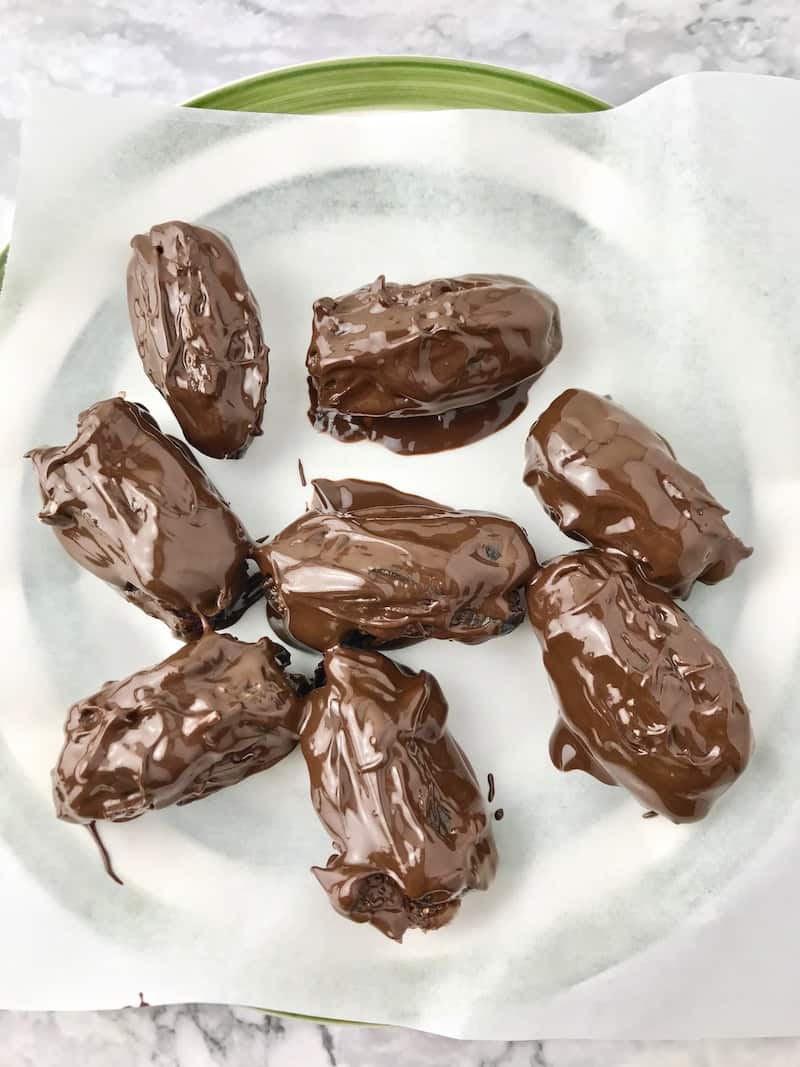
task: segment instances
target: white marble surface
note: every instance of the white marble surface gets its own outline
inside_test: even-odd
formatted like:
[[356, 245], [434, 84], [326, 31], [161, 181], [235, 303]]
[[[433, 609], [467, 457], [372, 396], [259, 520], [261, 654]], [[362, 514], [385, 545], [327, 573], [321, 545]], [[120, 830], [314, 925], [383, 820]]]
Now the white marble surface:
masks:
[[4, 1067], [232, 1067], [464, 1067], [792, 1067], [800, 1061], [800, 1044], [794, 1040], [678, 1043], [549, 1041], [545, 1042], [460, 1042], [430, 1035], [391, 1028], [333, 1027], [264, 1015], [251, 1009], [204, 1006], [181, 1006], [91, 1014], [0, 1014], [0, 1064]]
[[[0, 0], [0, 245], [10, 234], [20, 118], [27, 84], [45, 84], [178, 101], [226, 81], [272, 67], [330, 56], [406, 52], [466, 57], [519, 67], [580, 88], [612, 102], [621, 102], [671, 75], [707, 68], [800, 76], [800, 4], [795, 0], [533, 0], [406, 0], [402, 4], [381, 0], [99, 0]], [[199, 1067], [225, 1065], [380, 1067], [384, 1064], [520, 1067], [785, 1067], [800, 1062], [800, 1040], [655, 1044], [570, 1042], [466, 1043], [386, 1028], [327, 1027], [239, 1008], [185, 1006], [129, 1009], [104, 1014], [0, 1013], [0, 1067], [140, 1067]]]

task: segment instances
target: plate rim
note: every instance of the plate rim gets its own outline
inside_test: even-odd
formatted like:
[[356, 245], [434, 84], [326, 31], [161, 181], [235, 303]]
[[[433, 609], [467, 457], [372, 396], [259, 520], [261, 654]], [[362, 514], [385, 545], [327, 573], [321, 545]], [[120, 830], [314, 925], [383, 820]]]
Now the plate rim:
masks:
[[[346, 72], [365, 73], [396, 71], [399, 78], [412, 78], [424, 69], [436, 74], [455, 73], [480, 76], [510, 83], [525, 89], [543, 92], [562, 102], [569, 101], [578, 106], [568, 109], [558, 109], [558, 113], [584, 113], [611, 109], [613, 105], [573, 87], [514, 68], [465, 59], [414, 54], [387, 54], [379, 55], [338, 57], [279, 67], [227, 82], [185, 101], [181, 106], [198, 108], [227, 110], [219, 104], [228, 94], [262, 86], [272, 87], [291, 80]], [[236, 106], [230, 110], [247, 110]], [[499, 109], [488, 103], [488, 109]], [[451, 105], [455, 107], [467, 107], [470, 105]], [[539, 109], [528, 107], [532, 111]]]

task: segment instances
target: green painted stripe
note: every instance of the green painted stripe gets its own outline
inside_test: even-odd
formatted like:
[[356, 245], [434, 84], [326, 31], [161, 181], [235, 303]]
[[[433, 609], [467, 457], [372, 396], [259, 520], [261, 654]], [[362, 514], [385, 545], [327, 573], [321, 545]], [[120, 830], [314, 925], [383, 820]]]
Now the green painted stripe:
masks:
[[589, 112], [607, 109], [609, 105], [576, 90], [514, 70], [466, 61], [409, 56], [405, 57], [371, 57], [326, 61], [272, 71], [223, 86], [188, 102], [187, 106], [228, 110], [310, 114], [369, 108], [481, 108], [562, 113]]

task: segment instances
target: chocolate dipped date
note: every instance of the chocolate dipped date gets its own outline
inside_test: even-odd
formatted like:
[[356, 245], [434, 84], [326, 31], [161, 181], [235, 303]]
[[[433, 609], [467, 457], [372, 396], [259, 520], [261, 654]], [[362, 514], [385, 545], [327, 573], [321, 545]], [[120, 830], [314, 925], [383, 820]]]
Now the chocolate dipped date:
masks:
[[562, 340], [558, 309], [552, 300], [525, 280], [501, 275], [469, 275], [427, 281], [417, 285], [389, 283], [383, 277], [344, 296], [316, 300], [307, 364], [311, 402], [309, 417], [316, 428], [344, 440], [373, 439], [398, 452], [425, 453], [459, 446], [502, 428], [526, 406], [528, 389], [560, 351]]
[[714, 584], [729, 576], [740, 561], [753, 553], [729, 529], [723, 518], [727, 513], [699, 478], [678, 462], [669, 444], [623, 408], [604, 397], [583, 390], [570, 389], [559, 395], [533, 425], [527, 441], [524, 479], [562, 530], [570, 537], [621, 552], [635, 561], [645, 578], [677, 596], [687, 597], [695, 581]]
[[508, 518], [476, 512], [462, 512], [378, 483], [350, 479], [340, 481], [314, 480], [312, 498], [307, 512], [255, 552], [265, 576], [269, 618], [279, 635], [299, 645], [322, 651], [340, 643], [378, 647], [435, 637], [474, 644], [512, 631], [524, 617], [524, 586], [537, 568], [536, 556], [523, 531]]
[[324, 684], [309, 695], [301, 733], [301, 747], [308, 768], [312, 802], [336, 849], [325, 866], [312, 868], [335, 910], [356, 923], [370, 923], [393, 940], [401, 941], [408, 927], [434, 931], [454, 918], [464, 894], [471, 889], [486, 889], [494, 877], [497, 859], [492, 832], [476, 777], [467, 759], [446, 728], [447, 704], [437, 681], [429, 673], [412, 671], [371, 650], [336, 648], [325, 653]]
[[77, 563], [118, 590], [130, 602], [163, 622], [180, 638], [197, 638], [206, 627], [222, 628], [233, 623], [260, 594], [260, 579], [249, 576], [250, 538], [184, 443], [163, 434], [145, 407], [117, 397], [95, 404], [79, 416], [76, 438], [66, 446], [35, 449], [28, 453], [37, 473], [43, 505], [38, 518], [51, 527], [62, 546]]
[[260, 435], [269, 374], [268, 348], [264, 343], [258, 305], [244, 278], [238, 259], [228, 240], [214, 230], [170, 220], [132, 238], [133, 253], [127, 274], [129, 312], [136, 345], [147, 376], [168, 402], [189, 444], [213, 458], [237, 458], [244, 454], [254, 437]]
[[630, 561], [618, 554], [592, 549], [563, 556], [543, 566], [528, 589], [529, 615], [541, 643], [545, 665], [560, 705], [560, 716], [551, 739], [550, 752], [555, 766], [564, 771], [582, 769], [605, 783], [625, 786], [645, 807], [678, 822], [699, 820], [746, 769], [753, 746], [750, 719], [736, 676], [723, 654], [664, 592], [644, 581]]
[[65, 743], [53, 775], [54, 799], [58, 816], [68, 821], [87, 823], [103, 819], [125, 822], [150, 810], [198, 800], [276, 764], [296, 746], [305, 681], [284, 671], [290, 660], [286, 650], [264, 638], [253, 644], [210, 632], [160, 663], [121, 680], [106, 683], [99, 692], [75, 704], [68, 713]]

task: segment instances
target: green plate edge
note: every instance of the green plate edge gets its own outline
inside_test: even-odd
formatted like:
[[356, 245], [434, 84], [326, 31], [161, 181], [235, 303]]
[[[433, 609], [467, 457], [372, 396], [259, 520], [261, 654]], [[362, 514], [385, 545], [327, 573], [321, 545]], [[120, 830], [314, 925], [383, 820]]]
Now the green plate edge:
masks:
[[462, 60], [414, 56], [376, 56], [329, 60], [275, 70], [223, 86], [188, 102], [186, 106], [227, 110], [312, 114], [346, 110], [399, 108], [416, 109], [476, 108], [560, 113], [576, 113], [606, 110], [610, 105], [576, 90], [511, 69]]
[[[611, 105], [579, 91], [542, 78], [506, 68], [463, 60], [416, 56], [375, 56], [328, 60], [276, 69], [222, 86], [186, 102], [183, 106], [206, 109], [300, 114], [317, 114], [358, 109], [492, 109], [564, 114], [606, 111]], [[2, 286], [9, 248], [0, 249], [0, 290]]]
[[[608, 109], [611, 105], [577, 90], [512, 69], [461, 60], [414, 56], [378, 56], [329, 60], [278, 69], [230, 83], [188, 101], [182, 106], [207, 109], [296, 114], [317, 114], [365, 109], [491, 109], [563, 114], [596, 112]], [[260, 1009], [270, 1014], [323, 1024], [346, 1025], [383, 1025], [351, 1020], [313, 1016], [272, 1009]], [[9, 248], [0, 249], [0, 285], [1, 289]]]

